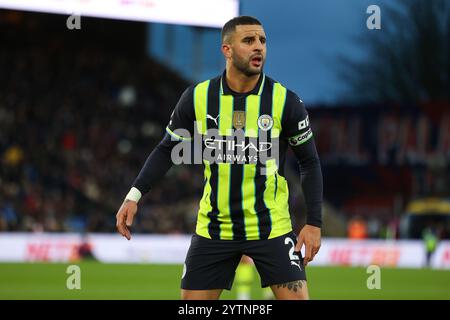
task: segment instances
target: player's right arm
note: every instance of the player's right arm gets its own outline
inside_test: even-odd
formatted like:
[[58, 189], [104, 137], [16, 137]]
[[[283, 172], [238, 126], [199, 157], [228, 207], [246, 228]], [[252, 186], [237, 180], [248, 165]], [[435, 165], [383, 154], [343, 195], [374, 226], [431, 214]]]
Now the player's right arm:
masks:
[[[130, 190], [118, 211], [116, 215], [116, 225], [118, 232], [129, 240], [131, 239], [131, 234], [129, 228], [132, 225], [133, 219], [137, 211], [139, 199], [159, 183], [173, 164], [171, 157], [173, 147], [183, 140], [190, 139], [193, 135], [195, 116], [193, 104], [193, 88], [189, 87], [182, 95], [173, 112], [164, 137], [147, 158], [144, 165], [135, 180]], [[183, 132], [191, 134], [184, 136], [179, 131], [181, 128]]]

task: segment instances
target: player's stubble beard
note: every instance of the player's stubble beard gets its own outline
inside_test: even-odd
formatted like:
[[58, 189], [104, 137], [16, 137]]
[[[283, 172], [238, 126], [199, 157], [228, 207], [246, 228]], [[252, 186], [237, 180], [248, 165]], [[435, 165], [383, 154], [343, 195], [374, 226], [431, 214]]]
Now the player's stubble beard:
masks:
[[251, 58], [242, 58], [237, 55], [237, 54], [233, 53], [232, 56], [232, 62], [234, 67], [242, 73], [248, 77], [261, 74], [263, 70], [265, 59], [262, 60], [261, 64], [261, 68], [257, 69], [251, 67]]

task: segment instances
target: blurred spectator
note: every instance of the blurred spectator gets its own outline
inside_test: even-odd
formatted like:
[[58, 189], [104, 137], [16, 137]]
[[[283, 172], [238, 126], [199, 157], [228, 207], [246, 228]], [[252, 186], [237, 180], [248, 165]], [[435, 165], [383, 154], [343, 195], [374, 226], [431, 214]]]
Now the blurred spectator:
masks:
[[348, 226], [348, 238], [351, 239], [366, 239], [368, 235], [367, 224], [361, 217], [356, 216], [349, 221]]
[[437, 247], [438, 241], [439, 240], [436, 228], [432, 225], [430, 223], [430, 225], [426, 227], [423, 231], [422, 236], [423, 239], [426, 252], [426, 265], [429, 266], [431, 265], [431, 258]]
[[381, 228], [380, 221], [375, 217], [371, 217], [367, 223], [367, 228], [368, 236], [371, 238], [379, 238], [380, 236], [380, 232]]

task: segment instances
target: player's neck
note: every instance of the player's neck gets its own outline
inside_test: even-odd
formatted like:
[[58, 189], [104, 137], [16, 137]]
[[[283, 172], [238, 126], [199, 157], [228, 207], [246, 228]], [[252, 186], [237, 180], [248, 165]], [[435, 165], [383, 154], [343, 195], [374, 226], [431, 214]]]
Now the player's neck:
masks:
[[233, 91], [239, 93], [244, 93], [252, 91], [255, 87], [259, 80], [260, 74], [253, 75], [251, 76], [247, 76], [234, 68], [228, 67], [226, 69], [226, 81], [229, 88]]

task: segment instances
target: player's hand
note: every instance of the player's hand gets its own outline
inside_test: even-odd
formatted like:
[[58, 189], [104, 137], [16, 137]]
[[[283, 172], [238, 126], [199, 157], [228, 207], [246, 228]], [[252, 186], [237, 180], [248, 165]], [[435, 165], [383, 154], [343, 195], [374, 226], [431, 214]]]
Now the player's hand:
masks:
[[321, 228], [306, 224], [299, 233], [298, 237], [298, 241], [296, 245], [295, 249], [298, 253], [304, 244], [305, 246], [304, 266], [307, 266], [308, 263], [314, 259], [314, 257], [318, 252], [320, 248], [321, 244]]
[[116, 225], [118, 232], [129, 240], [131, 239], [131, 234], [128, 228], [132, 225], [133, 219], [137, 211], [137, 203], [134, 201], [126, 199], [121, 206], [116, 215]]

